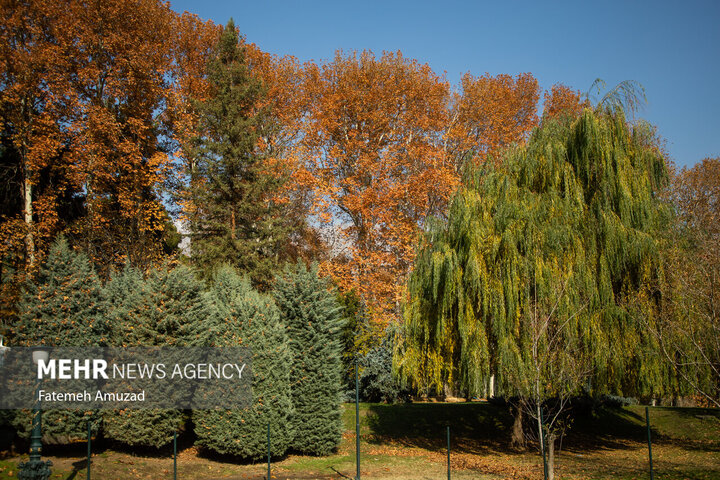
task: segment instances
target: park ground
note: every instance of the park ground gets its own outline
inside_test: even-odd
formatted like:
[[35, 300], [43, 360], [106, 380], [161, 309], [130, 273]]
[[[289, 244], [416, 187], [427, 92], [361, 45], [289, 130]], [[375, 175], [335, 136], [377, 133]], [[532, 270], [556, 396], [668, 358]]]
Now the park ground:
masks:
[[[515, 453], [508, 448], [509, 432], [512, 420], [507, 407], [481, 402], [465, 403], [361, 404], [361, 430], [362, 478], [396, 480], [447, 478], [446, 425], [451, 426], [451, 466], [453, 479], [542, 479], [542, 459], [532, 447], [527, 453]], [[619, 408], [602, 408], [592, 415], [578, 417], [562, 444], [557, 460], [558, 478], [572, 480], [649, 479], [648, 459], [644, 407], [630, 406]], [[720, 409], [670, 408], [657, 407], [650, 410], [653, 433], [653, 460], [656, 480], [720, 480]], [[326, 457], [289, 456], [272, 462], [272, 479], [338, 479], [355, 477], [354, 404], [344, 404], [345, 430], [342, 442], [336, 454]], [[99, 442], [93, 453], [91, 470], [92, 478], [105, 480], [136, 479], [173, 479], [172, 450], [145, 452], [123, 450]], [[239, 463], [234, 459], [205, 454], [190, 445], [191, 438], [179, 443], [178, 479], [264, 479], [267, 471], [267, 463]], [[86, 443], [62, 447], [47, 447], [43, 453], [54, 463], [52, 479], [77, 480], [86, 479]], [[0, 479], [17, 478], [17, 464], [28, 456], [0, 452]]]

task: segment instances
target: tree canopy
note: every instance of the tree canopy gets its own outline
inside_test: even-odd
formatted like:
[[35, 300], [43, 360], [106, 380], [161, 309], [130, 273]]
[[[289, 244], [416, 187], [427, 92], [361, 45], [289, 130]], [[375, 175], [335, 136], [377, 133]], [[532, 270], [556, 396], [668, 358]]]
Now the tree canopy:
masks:
[[[628, 125], [622, 113], [585, 109], [579, 118], [546, 122], [534, 132], [526, 146], [509, 150], [498, 164], [469, 169], [452, 203], [447, 220], [435, 220], [424, 232], [408, 286], [408, 300], [405, 311], [405, 336], [395, 361], [399, 372], [419, 388], [440, 388], [447, 382], [477, 396], [490, 375], [497, 375], [499, 388], [508, 395], [524, 394], [530, 386], [521, 380], [537, 367], [533, 355], [542, 342], [556, 342], [553, 351], [562, 353], [547, 368], [578, 360], [589, 371], [588, 386], [594, 391], [654, 395], [662, 393], [672, 380], [656, 354], [658, 345], [644, 330], [645, 321], [654, 322], [661, 301], [659, 288], [664, 278], [657, 233], [666, 225], [669, 209], [657, 196], [668, 180], [667, 166], [646, 124]], [[558, 385], [551, 374], [544, 376], [547, 397], [564, 388], [579, 389], [583, 384]]]

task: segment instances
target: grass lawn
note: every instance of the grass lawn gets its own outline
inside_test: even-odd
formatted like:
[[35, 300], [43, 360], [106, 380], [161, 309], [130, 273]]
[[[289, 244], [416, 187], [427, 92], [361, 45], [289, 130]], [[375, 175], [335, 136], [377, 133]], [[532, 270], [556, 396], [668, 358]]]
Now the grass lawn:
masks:
[[[442, 479], [447, 477], [446, 448], [446, 424], [451, 426], [451, 466], [453, 479], [542, 479], [542, 460], [535, 451], [519, 454], [507, 450], [511, 418], [506, 408], [482, 402], [466, 403], [421, 403], [397, 405], [361, 404], [361, 433], [362, 477], [392, 480], [415, 479]], [[563, 443], [556, 462], [559, 479], [649, 479], [644, 407], [632, 407], [600, 410], [595, 417], [579, 418]], [[659, 480], [720, 480], [720, 410], [685, 408], [651, 408], [655, 478]], [[345, 405], [343, 416], [346, 428], [338, 453], [327, 457], [290, 456], [273, 462], [273, 479], [355, 478], [354, 405]], [[171, 479], [173, 465], [170, 451], [143, 453], [116, 450], [100, 445], [93, 453], [92, 478], [107, 480], [134, 479]], [[203, 454], [190, 445], [181, 444], [178, 459], [178, 479], [264, 479], [267, 466], [262, 463], [239, 463], [235, 460]], [[44, 453], [54, 464], [52, 479], [86, 479], [85, 443], [68, 447], [47, 447]], [[17, 464], [28, 457], [0, 453], [0, 479], [17, 478]]]

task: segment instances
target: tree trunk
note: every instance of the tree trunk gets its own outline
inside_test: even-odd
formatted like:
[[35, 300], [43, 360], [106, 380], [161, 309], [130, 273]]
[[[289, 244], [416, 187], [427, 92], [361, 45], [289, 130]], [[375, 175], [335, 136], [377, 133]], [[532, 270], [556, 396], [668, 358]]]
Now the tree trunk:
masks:
[[26, 169], [24, 175], [23, 182], [24, 212], [24, 220], [26, 224], [27, 232], [25, 238], [25, 242], [27, 257], [27, 262], [28, 266], [33, 266], [35, 262], [35, 247], [33, 231], [33, 216], [32, 193], [32, 185], [30, 181], [29, 174]]
[[454, 393], [451, 386], [446, 382], [444, 382], [443, 385], [443, 390], [442, 395], [444, 396], [444, 400], [447, 401], [447, 399], [454, 396]]
[[520, 451], [524, 451], [526, 448], [526, 442], [523, 430], [523, 408], [521, 404], [518, 404], [514, 409], [514, 421], [512, 429], [511, 448]]
[[554, 468], [555, 452], [554, 445], [555, 447], [556, 434], [548, 431], [546, 441], [547, 450], [548, 480], [554, 480]]
[[547, 440], [544, 435], [543, 429], [542, 414], [540, 402], [536, 402], [536, 413], [538, 433], [538, 439], [540, 446], [540, 452], [544, 463], [546, 460], [546, 454], [545, 450], [546, 440]]

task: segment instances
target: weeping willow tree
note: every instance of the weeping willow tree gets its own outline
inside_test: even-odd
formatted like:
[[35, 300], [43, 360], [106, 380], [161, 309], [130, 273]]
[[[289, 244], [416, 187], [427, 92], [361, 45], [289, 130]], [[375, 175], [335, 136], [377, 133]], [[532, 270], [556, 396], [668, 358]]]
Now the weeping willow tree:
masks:
[[534, 400], [535, 407], [551, 398], [564, 398], [588, 388], [592, 392], [654, 396], [664, 393], [673, 380], [657, 354], [658, 344], [644, 332], [644, 325], [655, 318], [661, 299], [658, 288], [664, 278], [656, 233], [665, 225], [670, 211], [657, 196], [668, 180], [667, 167], [648, 125], [629, 126], [621, 110], [586, 109], [577, 120], [549, 122], [535, 131], [526, 146], [508, 151], [498, 166], [492, 163], [466, 172], [462, 186], [454, 198], [447, 219], [431, 221], [421, 239], [418, 254], [409, 280], [404, 333], [396, 348], [395, 370], [420, 391], [440, 391], [446, 384], [462, 390], [470, 397], [481, 395], [489, 378], [494, 375], [498, 390], [504, 395]]

